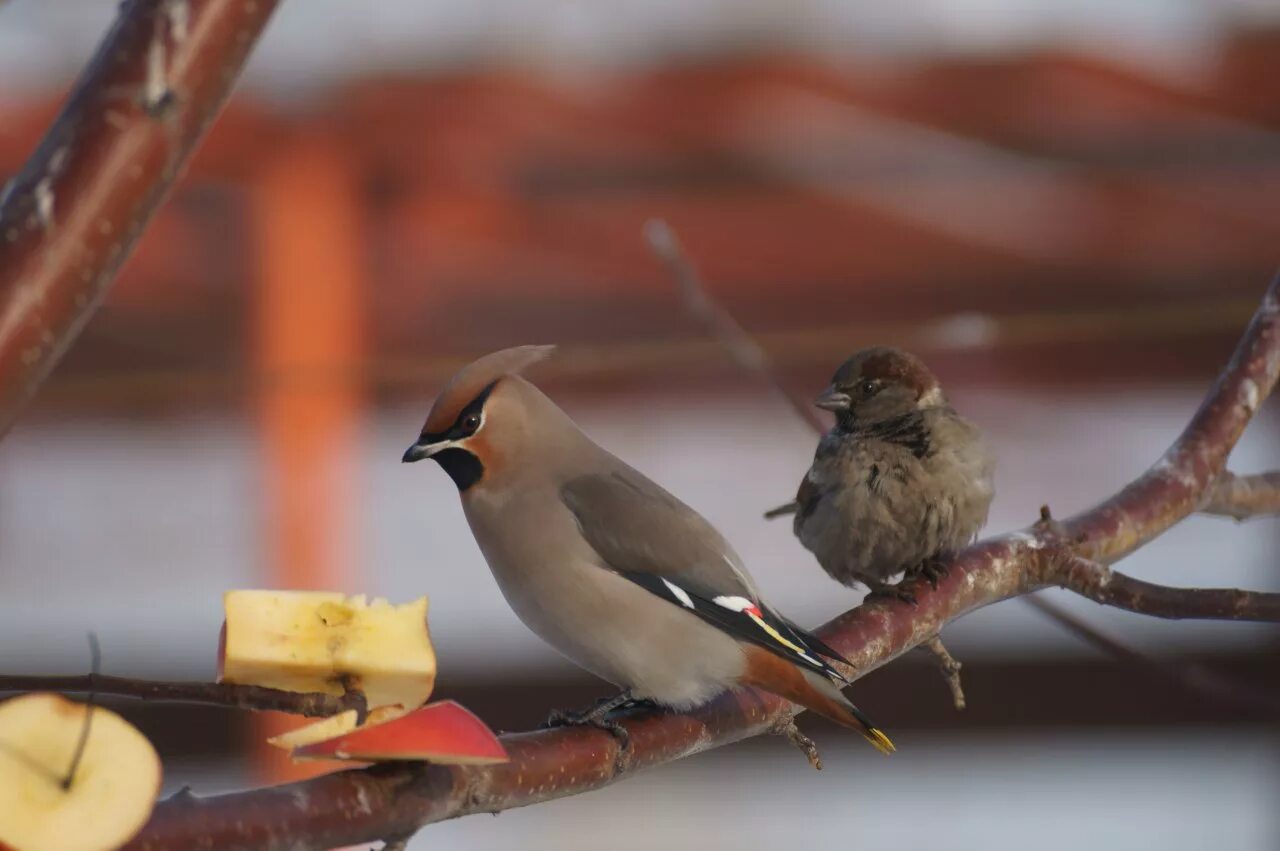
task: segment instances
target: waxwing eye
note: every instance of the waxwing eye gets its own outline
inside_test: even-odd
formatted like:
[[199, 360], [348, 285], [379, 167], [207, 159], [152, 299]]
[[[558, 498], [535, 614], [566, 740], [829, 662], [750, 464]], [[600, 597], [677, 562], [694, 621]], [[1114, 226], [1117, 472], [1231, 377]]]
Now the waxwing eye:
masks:
[[479, 413], [473, 413], [467, 415], [462, 422], [462, 430], [468, 436], [474, 434], [479, 428], [483, 419]]
[[878, 382], [868, 379], [862, 381], [859, 386], [859, 389], [862, 394], [866, 396], [872, 396], [878, 389]]

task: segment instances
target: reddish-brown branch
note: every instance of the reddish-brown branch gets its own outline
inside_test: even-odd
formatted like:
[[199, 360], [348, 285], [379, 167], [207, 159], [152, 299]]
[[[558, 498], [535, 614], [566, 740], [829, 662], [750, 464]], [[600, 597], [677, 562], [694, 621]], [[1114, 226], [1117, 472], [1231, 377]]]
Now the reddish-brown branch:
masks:
[[28, 162], [6, 188], [0, 204], [0, 435], [7, 431], [28, 399], [62, 356], [98, 304], [143, 229], [219, 108], [278, 0], [135, 0], [124, 4], [113, 27], [77, 83], [64, 108]]
[[1069, 556], [1052, 566], [1044, 576], [1045, 580], [1102, 604], [1150, 616], [1173, 619], [1205, 619], [1274, 622], [1280, 622], [1280, 594], [1234, 589], [1175, 588], [1151, 583], [1128, 576], [1103, 565], [1078, 556]]
[[1280, 369], [1280, 278], [1271, 283], [1232, 358], [1181, 435], [1155, 465], [1109, 500], [1061, 523], [1060, 529], [1067, 539], [1078, 543], [1080, 555], [1093, 560], [1111, 564], [1198, 509], [1224, 469], [1227, 457], [1253, 416], [1272, 391], [1276, 372]]
[[241, 709], [284, 712], [309, 717], [326, 717], [352, 708], [363, 715], [366, 701], [358, 691], [349, 691], [343, 695], [294, 692], [256, 686], [218, 683], [154, 681], [89, 674], [64, 676], [46, 676], [0, 675], [0, 693], [13, 692], [49, 691], [69, 693], [92, 693], [160, 702], [208, 704]]
[[1205, 505], [1201, 509], [1202, 513], [1231, 517], [1239, 521], [1263, 516], [1280, 514], [1280, 470], [1251, 475], [1238, 475], [1228, 472], [1223, 474]]
[[[610, 734], [585, 727], [504, 736], [511, 763], [486, 768], [393, 764], [337, 773], [296, 784], [200, 799], [189, 795], [162, 803], [130, 849], [189, 848], [195, 837], [217, 848], [321, 848], [408, 834], [425, 824], [475, 812], [495, 812], [599, 788], [632, 772], [779, 728], [795, 708], [781, 700], [752, 690], [738, 690], [689, 713], [644, 713], [623, 719], [633, 747], [624, 755]], [[1062, 524], [1044, 521], [1024, 531], [980, 542], [957, 555], [935, 589], [922, 579], [911, 586], [919, 605], [883, 600], [858, 607], [818, 629], [818, 633], [853, 664], [848, 674], [858, 678], [935, 636], [944, 624], [977, 608], [1044, 587], [1054, 568], [1078, 546], [1101, 558], [1116, 558], [1194, 511], [1217, 480], [1227, 456], [1259, 402], [1271, 391], [1280, 368], [1280, 280], [1272, 284], [1231, 360], [1188, 427], [1160, 463], [1114, 497]]]

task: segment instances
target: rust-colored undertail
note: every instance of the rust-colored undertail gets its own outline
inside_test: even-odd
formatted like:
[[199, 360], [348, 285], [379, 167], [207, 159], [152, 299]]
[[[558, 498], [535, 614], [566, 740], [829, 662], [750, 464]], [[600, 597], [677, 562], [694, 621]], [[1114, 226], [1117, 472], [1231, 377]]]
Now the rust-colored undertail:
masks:
[[839, 692], [835, 684], [818, 674], [804, 670], [776, 655], [758, 647], [746, 647], [747, 667], [742, 683], [763, 689], [798, 704], [839, 725], [857, 731], [883, 754], [894, 753], [895, 747], [888, 737]]

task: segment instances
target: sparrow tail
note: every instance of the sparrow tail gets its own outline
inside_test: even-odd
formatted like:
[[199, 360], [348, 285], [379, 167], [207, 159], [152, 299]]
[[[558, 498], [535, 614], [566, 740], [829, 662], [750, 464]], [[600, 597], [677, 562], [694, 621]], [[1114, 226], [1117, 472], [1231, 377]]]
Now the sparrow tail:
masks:
[[794, 501], [777, 507], [765, 512], [763, 516], [766, 519], [772, 519], [794, 513], [798, 510], [798, 503]]

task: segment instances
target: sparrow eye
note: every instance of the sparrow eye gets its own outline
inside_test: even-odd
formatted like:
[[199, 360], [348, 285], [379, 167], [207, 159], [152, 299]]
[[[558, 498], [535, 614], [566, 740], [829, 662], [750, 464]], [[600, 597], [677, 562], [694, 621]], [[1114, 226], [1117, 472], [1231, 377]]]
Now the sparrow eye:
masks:
[[462, 429], [467, 436], [475, 433], [481, 425], [481, 416], [477, 413], [473, 413], [466, 416], [462, 422]]
[[859, 386], [860, 392], [864, 395], [869, 396], [874, 394], [878, 388], [878, 386], [876, 382], [872, 380], [863, 380]]

